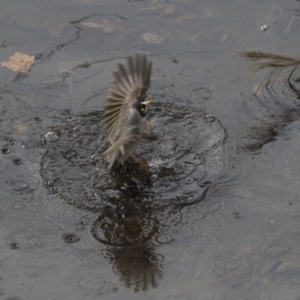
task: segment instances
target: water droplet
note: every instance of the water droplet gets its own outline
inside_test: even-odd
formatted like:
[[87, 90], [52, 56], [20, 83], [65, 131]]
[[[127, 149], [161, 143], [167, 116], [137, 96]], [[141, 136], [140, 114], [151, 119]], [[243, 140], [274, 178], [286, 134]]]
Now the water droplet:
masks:
[[73, 233], [68, 233], [70, 234], [64, 234], [63, 236], [63, 240], [67, 243], [75, 243], [75, 242], [79, 241], [80, 237], [77, 235]]
[[13, 204], [13, 208], [19, 210], [23, 209], [26, 205], [24, 202], [18, 201]]
[[48, 132], [47, 134], [46, 132], [45, 139], [47, 142], [54, 142], [58, 140], [58, 136], [53, 132]]
[[241, 217], [240, 213], [239, 212], [235, 212], [232, 214], [235, 219], [240, 219]]
[[8, 148], [2, 148], [1, 150], [2, 154], [8, 154], [12, 151]]
[[32, 246], [36, 246], [40, 244], [41, 244], [41, 242], [39, 238], [34, 236], [30, 236], [32, 237], [29, 237], [26, 241], [27, 244]]
[[13, 160], [13, 164], [16, 165], [21, 165], [22, 164], [22, 160], [18, 158], [17, 158]]
[[265, 31], [270, 28], [269, 27], [267, 24], [266, 24], [265, 24], [261, 26], [260, 29], [261, 31]]
[[35, 266], [27, 266], [26, 268], [25, 266], [24, 273], [29, 276], [34, 277], [38, 276], [41, 272], [41, 269], [39, 267]]
[[13, 190], [16, 191], [20, 192], [26, 190], [28, 188], [28, 184], [25, 182], [20, 181], [18, 182], [13, 182], [12, 187]]
[[85, 229], [85, 228], [88, 223], [88, 221], [83, 219], [81, 220], [76, 224], [76, 228], [77, 230], [81, 230]]
[[206, 115], [205, 118], [206, 122], [211, 123], [215, 121], [215, 117], [211, 115]]
[[19, 244], [15, 242], [11, 242], [13, 243], [8, 244], [8, 247], [13, 250], [18, 249], [19, 249]]

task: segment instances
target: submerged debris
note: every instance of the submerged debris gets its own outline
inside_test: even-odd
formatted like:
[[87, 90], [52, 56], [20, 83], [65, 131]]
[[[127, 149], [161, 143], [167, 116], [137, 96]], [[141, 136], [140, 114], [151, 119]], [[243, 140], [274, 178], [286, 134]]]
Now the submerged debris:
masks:
[[261, 31], [265, 31], [269, 29], [269, 26], [266, 24], [265, 24], [261, 26], [260, 29]]
[[102, 20], [102, 22], [101, 23], [91, 22], [81, 22], [80, 24], [83, 26], [92, 28], [97, 29], [101, 29], [106, 33], [110, 33], [115, 31], [120, 32], [124, 29], [123, 28], [121, 25], [115, 23], [108, 20]]
[[144, 33], [142, 36], [141, 36], [143, 40], [150, 44], [158, 44], [162, 42], [163, 40], [164, 42], [164, 38], [156, 34], [149, 32]]
[[18, 73], [25, 73], [29, 71], [35, 60], [35, 56], [30, 56], [30, 55], [19, 52], [16, 52], [14, 55], [9, 57], [9, 59], [11, 60], [2, 62], [1, 65], [4, 67], [6, 67]]

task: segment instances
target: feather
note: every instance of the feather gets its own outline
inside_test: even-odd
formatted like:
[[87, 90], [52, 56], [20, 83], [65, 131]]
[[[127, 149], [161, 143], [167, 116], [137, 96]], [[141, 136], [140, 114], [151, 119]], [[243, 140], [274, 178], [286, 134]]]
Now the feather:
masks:
[[105, 152], [101, 154], [102, 157], [106, 157], [110, 155], [115, 151], [121, 147], [125, 147], [130, 144], [133, 143], [137, 142], [142, 140], [143, 138], [141, 135], [137, 134], [132, 134], [124, 137], [123, 137], [116, 142], [108, 148]]
[[114, 79], [112, 80], [110, 88], [108, 92], [107, 101], [105, 108], [104, 120], [102, 124], [103, 129], [108, 136], [109, 140], [113, 142], [117, 140], [124, 125], [122, 121], [128, 119], [129, 109], [134, 103], [141, 102], [145, 99], [145, 95], [151, 84], [152, 62], [147, 53], [138, 52], [134, 57], [127, 57], [127, 64], [118, 64], [118, 69], [114, 73]]
[[150, 130], [152, 131], [142, 130], [140, 133], [141, 137], [144, 139], [152, 141], [157, 140], [160, 136], [160, 134], [158, 132], [154, 131]]
[[104, 119], [102, 124], [103, 129], [106, 133], [111, 145], [101, 156], [101, 158], [106, 158], [109, 163], [109, 169], [116, 163], [123, 164], [126, 158], [135, 154], [135, 151], [143, 139], [150, 140], [156, 140], [160, 135], [156, 132], [151, 130], [151, 124], [146, 120], [144, 112], [141, 108], [149, 105], [153, 100], [146, 100], [146, 93], [149, 88], [151, 83], [152, 63], [147, 53], [138, 52], [135, 56], [128, 57], [125, 64], [120, 63], [114, 72], [109, 91], [108, 90], [107, 101], [105, 107]]
[[290, 82], [290, 80], [295, 78], [299, 75], [300, 57], [279, 54], [270, 52], [256, 51], [241, 51], [236, 53], [243, 57], [247, 58], [254, 62], [254, 64], [248, 73], [252, 76], [258, 72], [262, 70], [267, 70], [267, 72], [259, 87], [259, 89], [266, 87], [275, 82], [282, 72], [283, 74], [283, 80]]

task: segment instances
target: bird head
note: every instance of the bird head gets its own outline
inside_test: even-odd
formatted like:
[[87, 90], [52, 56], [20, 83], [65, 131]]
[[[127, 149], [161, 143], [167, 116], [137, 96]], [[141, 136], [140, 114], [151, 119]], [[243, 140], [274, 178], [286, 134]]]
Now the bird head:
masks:
[[132, 126], [137, 126], [146, 121], [146, 114], [149, 106], [152, 102], [152, 99], [150, 99], [145, 101], [134, 103], [132, 106], [129, 110], [128, 119], [128, 124]]

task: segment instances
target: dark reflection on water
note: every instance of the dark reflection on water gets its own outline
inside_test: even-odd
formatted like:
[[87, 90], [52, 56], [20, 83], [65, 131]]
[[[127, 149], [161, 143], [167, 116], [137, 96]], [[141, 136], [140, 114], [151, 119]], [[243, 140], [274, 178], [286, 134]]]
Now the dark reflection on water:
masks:
[[132, 288], [135, 292], [140, 291], [145, 291], [150, 288], [154, 288], [158, 286], [159, 282], [163, 277], [163, 257], [157, 255], [150, 245], [145, 244], [139, 246], [127, 248], [119, 247], [110, 247], [103, 253], [103, 257], [112, 265], [113, 272], [119, 276], [121, 281], [128, 288]]

